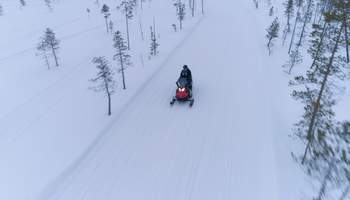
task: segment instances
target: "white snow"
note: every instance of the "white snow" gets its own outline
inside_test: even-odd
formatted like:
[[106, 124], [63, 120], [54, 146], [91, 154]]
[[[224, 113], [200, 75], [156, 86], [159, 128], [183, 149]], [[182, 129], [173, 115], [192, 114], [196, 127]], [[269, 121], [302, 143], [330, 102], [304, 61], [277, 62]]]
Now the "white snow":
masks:
[[[50, 14], [39, 2], [17, 10], [13, 3], [4, 4], [4, 10], [13, 8], [0, 17], [0, 27], [7, 27], [0, 33], [0, 200], [108, 200], [109, 199], [156, 200], [159, 199], [219, 200], [246, 199], [247, 200], [291, 200], [300, 196], [300, 175], [289, 155], [292, 147], [288, 134], [299, 113], [298, 107], [289, 96], [287, 80], [280, 67], [280, 61], [284, 59], [278, 51], [275, 55], [283, 58], [270, 61], [265, 48], [264, 23], [249, 0], [206, 1], [206, 11], [203, 17], [198, 10], [195, 18], [191, 19], [189, 10], [184, 24], [184, 30], [175, 34], [170, 24], [177, 23], [173, 1], [155, 0], [147, 2], [143, 12], [140, 11], [131, 24], [131, 52], [135, 66], [127, 70], [127, 91], [119, 89], [113, 97], [113, 116], [107, 118], [105, 97], [88, 89], [91, 84], [88, 80], [97, 73], [91, 61], [94, 56], [105, 56], [112, 61], [112, 37], [106, 33], [103, 17], [93, 2], [59, 0]], [[61, 66], [48, 71], [39, 57], [35, 57], [35, 46], [46, 27], [52, 27], [61, 40]], [[194, 77], [194, 105], [191, 109], [186, 103], [169, 106], [182, 64], [190, 65]], [[148, 61], [149, 28], [155, 16], [159, 33], [160, 55]], [[122, 15], [112, 15], [118, 29], [125, 31]], [[139, 19], [143, 20], [146, 41], [142, 43], [139, 32]], [[85, 8], [89, 7], [92, 11], [89, 19]], [[145, 66], [141, 65], [140, 55], [144, 55]], [[105, 0], [112, 7], [117, 1]]]

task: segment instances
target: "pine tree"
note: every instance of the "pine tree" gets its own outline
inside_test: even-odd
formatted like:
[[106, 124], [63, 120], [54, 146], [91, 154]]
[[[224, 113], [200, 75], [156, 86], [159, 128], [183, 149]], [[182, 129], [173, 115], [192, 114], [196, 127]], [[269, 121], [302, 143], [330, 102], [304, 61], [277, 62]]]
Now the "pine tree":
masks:
[[186, 11], [185, 13], [186, 6], [185, 4], [180, 1], [182, 0], [178, 0], [178, 2], [173, 5], [176, 7], [177, 18], [178, 17], [180, 24], [180, 30], [182, 30], [183, 24], [183, 20], [185, 19]]
[[104, 16], [105, 20], [107, 33], [109, 32], [109, 28], [108, 19], [110, 15], [110, 9], [105, 3], [102, 7], [101, 12]]
[[116, 50], [116, 52], [113, 58], [118, 61], [120, 68], [119, 72], [120, 71], [122, 73], [123, 87], [124, 91], [126, 89], [125, 72], [125, 70], [127, 67], [132, 65], [131, 61], [130, 60], [130, 55], [127, 54], [127, 49], [128, 51], [127, 45], [119, 31], [117, 31], [114, 35], [114, 39], [113, 37], [114, 43], [114, 47]]
[[154, 28], [155, 26], [152, 27], [150, 27], [151, 35], [151, 40], [150, 55], [152, 56], [156, 56], [158, 54], [158, 50], [159, 44], [158, 44], [156, 35], [155, 28]]
[[112, 33], [114, 32], [114, 24], [112, 20], [110, 20], [109, 23], [108, 27], [111, 34]]
[[103, 92], [107, 95], [108, 101], [108, 113], [109, 117], [112, 114], [111, 109], [111, 95], [115, 92], [116, 84], [113, 77], [114, 73], [109, 63], [105, 58], [106, 57], [96, 57], [93, 59], [93, 63], [96, 64], [98, 71], [96, 78], [90, 80], [93, 82], [97, 84], [97, 85], [92, 88], [93, 89], [98, 92]]
[[285, 42], [285, 41], [287, 37], [287, 36], [291, 31], [291, 26], [290, 21], [294, 14], [294, 0], [286, 0], [288, 1], [284, 4], [285, 8], [284, 14], [287, 20], [286, 26], [283, 32], [284, 32], [283, 41], [284, 44]]
[[269, 11], [269, 15], [270, 17], [274, 15], [274, 8], [275, 7], [271, 6]]
[[201, 9], [203, 15], [204, 13], [204, 0], [201, 0]]
[[21, 7], [27, 6], [26, 5], [26, 1], [24, 0], [20, 0], [20, 3]]
[[47, 28], [43, 37], [39, 43], [37, 47], [38, 50], [42, 52], [46, 61], [46, 63], [48, 63], [47, 61], [49, 53], [50, 51], [51, 53], [54, 58], [55, 64], [57, 68], [59, 66], [58, 61], [57, 52], [59, 49], [59, 41], [56, 37], [54, 32], [49, 28]]
[[296, 30], [299, 22], [301, 18], [301, 14], [300, 11], [302, 7], [304, 0], [296, 0], [296, 4], [297, 10], [295, 18], [295, 20], [292, 33], [289, 45], [288, 52], [289, 53], [291, 52], [294, 41], [295, 35]]
[[0, 5], [0, 16], [4, 15], [3, 14], [3, 8], [1, 4]]
[[127, 46], [129, 51], [130, 49], [130, 44], [129, 27], [129, 20], [131, 20], [133, 18], [134, 14], [133, 14], [135, 6], [136, 6], [136, 2], [133, 0], [123, 0], [118, 8], [119, 10], [120, 8], [125, 15], [126, 24], [127, 34]]
[[273, 40], [278, 37], [279, 32], [279, 28], [280, 26], [278, 20], [278, 18], [276, 17], [270, 26], [267, 30], [267, 34], [266, 37], [268, 41], [267, 45], [268, 51], [269, 49], [269, 53], [270, 55], [272, 51], [271, 49], [273, 45]]

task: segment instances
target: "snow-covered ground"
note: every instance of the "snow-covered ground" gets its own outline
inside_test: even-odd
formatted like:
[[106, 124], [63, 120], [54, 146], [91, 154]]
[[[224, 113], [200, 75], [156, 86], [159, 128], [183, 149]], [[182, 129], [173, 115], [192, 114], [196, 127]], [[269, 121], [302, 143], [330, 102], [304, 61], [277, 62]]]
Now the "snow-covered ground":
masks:
[[[129, 200], [144, 199], [203, 199], [291, 200], [301, 197], [303, 187], [300, 172], [291, 159], [292, 141], [288, 136], [301, 108], [289, 96], [290, 92], [287, 88], [288, 79], [280, 67], [284, 58], [281, 52], [276, 52], [275, 57], [280, 59], [270, 59], [265, 48], [264, 29], [266, 24], [259, 13], [255, 11], [252, 2], [245, 0], [224, 0], [219, 4], [215, 1], [206, 1], [205, 16], [198, 12], [193, 20], [188, 12], [183, 31], [175, 33], [171, 25], [177, 22], [174, 7], [171, 0], [154, 0], [145, 3], [144, 11], [137, 14], [131, 24], [131, 44], [134, 66], [127, 70], [127, 91], [121, 90], [121, 81], [118, 74], [119, 88], [113, 98], [113, 116], [106, 116], [106, 97], [88, 89], [91, 84], [88, 80], [97, 73], [91, 61], [94, 56], [105, 56], [112, 61], [112, 37], [106, 33], [104, 19], [94, 1], [75, 1], [61, 0], [54, 4], [52, 13], [42, 4], [30, 2], [20, 10], [13, 2], [2, 2], [5, 15], [0, 17], [0, 27], [6, 27], [0, 34], [0, 92], [0, 199], [13, 200], [59, 200], [125, 199]], [[58, 69], [47, 70], [40, 57], [35, 56], [35, 46], [46, 27], [52, 27], [62, 42], [59, 54], [61, 65]], [[174, 92], [175, 82], [183, 64], [189, 64], [194, 77], [194, 107], [178, 104], [170, 108], [169, 103]], [[155, 17], [160, 45], [160, 56], [148, 60], [149, 29]], [[118, 13], [111, 16], [117, 28], [125, 32], [124, 19]], [[139, 26], [139, 19], [142, 23], [146, 40], [142, 41]], [[118, 1], [105, 0], [114, 8]], [[85, 8], [92, 9], [89, 18]], [[140, 64], [143, 56], [145, 65]]]

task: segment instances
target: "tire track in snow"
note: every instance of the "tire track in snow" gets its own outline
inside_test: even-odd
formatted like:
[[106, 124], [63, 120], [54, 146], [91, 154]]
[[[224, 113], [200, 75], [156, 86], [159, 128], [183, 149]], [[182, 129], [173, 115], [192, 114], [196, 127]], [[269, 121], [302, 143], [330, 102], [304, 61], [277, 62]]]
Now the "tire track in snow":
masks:
[[[185, 38], [171, 51], [167, 57], [153, 74], [146, 80], [142, 86], [135, 91], [134, 95], [131, 96], [129, 101], [124, 105], [122, 109], [114, 118], [98, 135], [91, 144], [77, 160], [68, 167], [54, 180], [46, 187], [42, 193], [38, 198], [38, 200], [47, 200], [52, 198], [56, 191], [58, 191], [58, 195], [66, 189], [65, 181], [71, 182], [79, 171], [83, 168], [82, 163], [86, 162], [92, 156], [100, 149], [107, 140], [110, 134], [109, 130], [116, 124], [119, 122], [122, 116], [137, 99], [140, 95], [145, 89], [160, 72], [165, 69], [164, 67], [174, 55], [187, 41], [196, 30], [204, 19], [205, 15], [193, 26]], [[54, 199], [59, 199], [57, 198], [54, 197]]]

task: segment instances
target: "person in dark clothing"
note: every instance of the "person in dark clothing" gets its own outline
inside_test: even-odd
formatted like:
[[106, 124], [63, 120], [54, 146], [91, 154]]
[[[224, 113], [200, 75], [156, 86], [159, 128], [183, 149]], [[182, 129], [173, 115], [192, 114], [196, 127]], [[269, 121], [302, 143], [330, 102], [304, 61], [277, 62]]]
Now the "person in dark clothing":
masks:
[[186, 78], [189, 84], [188, 85], [189, 89], [193, 90], [192, 89], [192, 75], [191, 71], [186, 64], [185, 66], [184, 64], [183, 68], [182, 72], [181, 70], [180, 78]]

